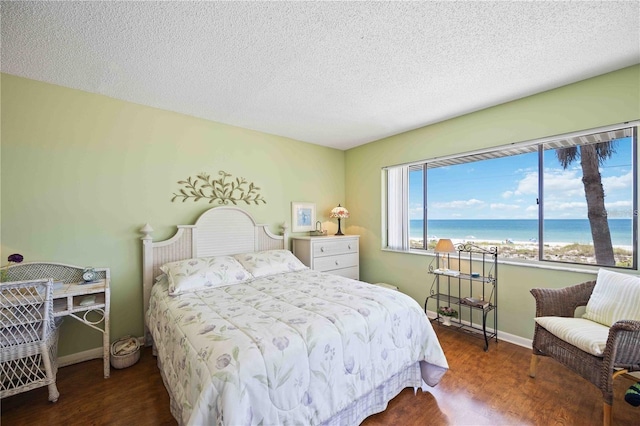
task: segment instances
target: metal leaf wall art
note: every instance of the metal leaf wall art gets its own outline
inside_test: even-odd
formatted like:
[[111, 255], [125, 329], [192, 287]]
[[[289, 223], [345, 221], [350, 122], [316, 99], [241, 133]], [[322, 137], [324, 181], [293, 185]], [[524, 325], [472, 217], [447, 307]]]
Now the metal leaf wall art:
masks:
[[[216, 202], [222, 205], [228, 205], [230, 202], [236, 206], [238, 202], [243, 201], [247, 204], [266, 204], [266, 200], [257, 191], [261, 189], [252, 182], [248, 182], [244, 177], [232, 179], [232, 175], [220, 170], [218, 173], [220, 179], [214, 179], [208, 174], [203, 172], [199, 174], [194, 178], [190, 177], [186, 180], [177, 181], [179, 185], [185, 185], [178, 192], [173, 194], [172, 203], [180, 199], [184, 202], [191, 198], [195, 202], [202, 199], [209, 200], [209, 204]], [[227, 181], [228, 177], [232, 180]]]

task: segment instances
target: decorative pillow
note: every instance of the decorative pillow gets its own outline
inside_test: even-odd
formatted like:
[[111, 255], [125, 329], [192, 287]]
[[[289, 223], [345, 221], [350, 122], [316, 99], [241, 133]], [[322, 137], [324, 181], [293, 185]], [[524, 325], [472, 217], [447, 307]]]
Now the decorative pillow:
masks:
[[196, 258], [164, 264], [160, 269], [167, 275], [169, 284], [169, 295], [175, 295], [186, 292], [190, 292], [210, 288], [225, 286], [244, 282], [253, 278], [253, 277], [237, 260], [230, 256], [215, 256], [217, 257]]
[[640, 278], [626, 274], [618, 273], [603, 269], [600, 269], [596, 280], [596, 284], [588, 302], [586, 308], [583, 318], [611, 327], [616, 321], [624, 319], [635, 320], [640, 320]]
[[557, 337], [575, 346], [584, 351], [596, 356], [602, 357], [608, 337], [609, 331], [608, 327], [592, 321], [580, 318], [554, 317], [538, 317], [534, 319], [538, 324]]
[[307, 268], [303, 263], [288, 250], [270, 250], [261, 252], [238, 254], [233, 256], [255, 277], [261, 277], [286, 272], [299, 271]]
[[166, 274], [164, 273], [156, 277], [155, 280], [154, 285], [157, 284], [165, 284], [168, 282], [168, 278]]

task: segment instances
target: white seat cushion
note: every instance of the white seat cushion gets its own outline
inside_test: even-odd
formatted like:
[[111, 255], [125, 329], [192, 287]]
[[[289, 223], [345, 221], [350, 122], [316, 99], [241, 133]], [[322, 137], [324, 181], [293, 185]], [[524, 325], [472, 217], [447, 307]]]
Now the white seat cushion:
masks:
[[625, 319], [632, 320], [640, 320], [640, 278], [635, 276], [609, 271], [604, 269], [600, 269], [597, 277], [596, 284], [588, 302], [586, 308], [583, 318], [605, 325], [609, 327], [619, 320]]
[[584, 351], [596, 356], [602, 357], [606, 344], [609, 332], [609, 327], [603, 325], [583, 318], [549, 317], [538, 317], [534, 319], [538, 324], [557, 337], [564, 341], [573, 345]]

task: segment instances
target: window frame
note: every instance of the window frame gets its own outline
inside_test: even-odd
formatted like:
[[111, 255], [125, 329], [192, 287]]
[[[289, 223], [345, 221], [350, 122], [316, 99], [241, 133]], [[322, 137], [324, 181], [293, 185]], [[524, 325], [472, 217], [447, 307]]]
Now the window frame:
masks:
[[[389, 239], [388, 212], [389, 205], [387, 195], [383, 194], [382, 222], [384, 234], [382, 248], [388, 250], [424, 253], [428, 252], [428, 188], [427, 181], [429, 168], [468, 163], [502, 157], [506, 157], [529, 152], [537, 152], [538, 182], [537, 202], [538, 206], [538, 255], [536, 260], [526, 261], [544, 264], [563, 264], [584, 266], [617, 268], [627, 270], [638, 270], [638, 142], [640, 120], [627, 122], [593, 129], [574, 132], [505, 145], [407, 163], [382, 168], [383, 181], [388, 183], [385, 177], [389, 169], [404, 167], [409, 177], [412, 170], [422, 170], [423, 208], [422, 212], [423, 228], [423, 242], [422, 247], [412, 247], [410, 241], [407, 248], [400, 249], [389, 247], [387, 243]], [[598, 141], [575, 142], [590, 137], [598, 137], [606, 133], [610, 135], [608, 140], [612, 140], [631, 137], [631, 144], [632, 162], [631, 166], [633, 179], [631, 191], [632, 203], [631, 221], [632, 231], [632, 267], [622, 266], [602, 265], [595, 263], [583, 263], [564, 260], [544, 259], [544, 150], [569, 146], [581, 146]], [[404, 237], [410, 240], [410, 231], [411, 218], [407, 216], [404, 231], [408, 234]], [[408, 193], [410, 179], [407, 179], [407, 187], [402, 189]], [[512, 261], [516, 259], [503, 256], [503, 260]], [[410, 202], [407, 194], [407, 211]]]

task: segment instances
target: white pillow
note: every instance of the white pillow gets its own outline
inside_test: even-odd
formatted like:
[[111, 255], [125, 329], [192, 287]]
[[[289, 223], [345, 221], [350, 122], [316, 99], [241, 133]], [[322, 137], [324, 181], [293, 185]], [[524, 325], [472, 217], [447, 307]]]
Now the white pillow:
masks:
[[618, 273], [603, 269], [600, 269], [596, 280], [596, 284], [588, 302], [586, 308], [583, 318], [600, 323], [609, 327], [619, 320], [625, 319], [634, 320], [640, 320], [640, 278], [626, 274]]
[[167, 275], [169, 284], [168, 290], [170, 295], [175, 295], [186, 292], [190, 292], [204, 289], [225, 286], [244, 282], [253, 278], [253, 277], [237, 260], [230, 256], [215, 256], [217, 257], [195, 258], [165, 264], [159, 268]]
[[154, 285], [158, 284], [161, 285], [166, 285], [168, 282], [168, 278], [166, 274], [164, 273], [163, 273], [158, 276], [155, 279]]
[[238, 254], [233, 256], [255, 277], [261, 277], [286, 272], [299, 271], [307, 268], [303, 263], [288, 250], [270, 250], [261, 252]]

